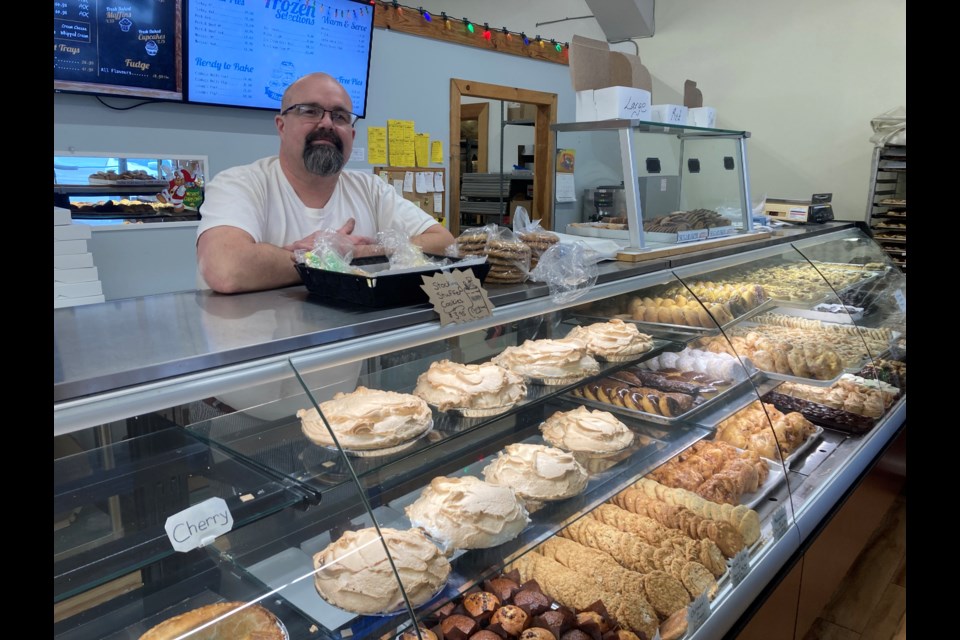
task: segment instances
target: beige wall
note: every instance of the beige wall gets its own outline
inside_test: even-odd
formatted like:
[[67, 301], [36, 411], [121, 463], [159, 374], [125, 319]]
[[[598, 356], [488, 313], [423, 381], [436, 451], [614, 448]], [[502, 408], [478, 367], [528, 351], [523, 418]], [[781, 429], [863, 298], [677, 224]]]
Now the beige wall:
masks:
[[[870, 118], [906, 103], [906, 0], [662, 0], [656, 5], [654, 37], [636, 40], [641, 58], [652, 74], [654, 103], [681, 101], [684, 79], [695, 79], [707, 105], [717, 107], [719, 127], [751, 131], [748, 147], [752, 197], [806, 197], [815, 192], [834, 192], [834, 211], [838, 219], [864, 219], [872, 154]], [[544, 0], [522, 3], [511, 0], [441, 0], [427, 9], [483, 23], [566, 42], [575, 34], [606, 39], [593, 17], [543, 25], [536, 24], [592, 14], [583, 0]], [[630, 43], [619, 43], [612, 48], [629, 53], [636, 51]]]

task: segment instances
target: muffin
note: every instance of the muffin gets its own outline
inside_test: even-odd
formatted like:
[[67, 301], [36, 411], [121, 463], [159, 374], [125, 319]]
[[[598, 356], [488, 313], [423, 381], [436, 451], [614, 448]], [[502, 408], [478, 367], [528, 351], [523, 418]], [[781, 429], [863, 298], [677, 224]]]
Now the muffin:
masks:
[[[351, 393], [338, 392], [331, 400], [321, 403], [319, 407], [342, 448], [349, 451], [381, 451], [411, 442], [432, 427], [432, 414], [426, 402], [415, 395], [372, 389], [361, 386]], [[335, 448], [336, 443], [323, 422], [316, 408], [297, 411], [304, 435], [317, 445]]]
[[405, 508], [405, 512], [413, 525], [422, 529], [447, 552], [458, 549], [476, 549], [493, 547], [513, 539], [520, 534], [529, 522], [528, 513], [522, 501], [510, 487], [492, 484], [471, 475], [457, 478], [445, 477], [434, 478], [416, 501]]
[[522, 376], [491, 362], [476, 364], [461, 364], [446, 360], [432, 362], [427, 371], [419, 376], [413, 393], [441, 411], [454, 411], [466, 417], [479, 417], [496, 415], [505, 411], [525, 398], [527, 389]]
[[[355, 531], [348, 531], [338, 540], [314, 555], [315, 585], [320, 596], [329, 603], [346, 611], [361, 614], [378, 614], [392, 612], [405, 604], [394, 573], [376, 529], [371, 527]], [[401, 531], [389, 528], [380, 528], [383, 538], [411, 605], [418, 606], [430, 600], [445, 584], [451, 569], [449, 562], [439, 549], [418, 530]]]

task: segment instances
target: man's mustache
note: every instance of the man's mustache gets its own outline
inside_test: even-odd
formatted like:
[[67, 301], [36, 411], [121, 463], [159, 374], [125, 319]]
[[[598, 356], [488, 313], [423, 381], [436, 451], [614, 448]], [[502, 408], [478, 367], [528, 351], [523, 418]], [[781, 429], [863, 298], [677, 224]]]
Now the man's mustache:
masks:
[[343, 144], [341, 139], [334, 133], [330, 131], [322, 129], [319, 129], [307, 136], [306, 141], [309, 144], [321, 140], [329, 141], [334, 144], [339, 151], [343, 152]]

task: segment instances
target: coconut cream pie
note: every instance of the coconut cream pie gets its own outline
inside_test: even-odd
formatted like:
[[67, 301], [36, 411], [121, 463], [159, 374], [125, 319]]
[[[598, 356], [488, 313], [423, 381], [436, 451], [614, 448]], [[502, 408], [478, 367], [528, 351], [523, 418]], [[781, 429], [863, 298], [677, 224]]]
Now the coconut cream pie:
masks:
[[435, 477], [415, 502], [405, 508], [405, 512], [413, 525], [421, 528], [447, 552], [458, 549], [476, 549], [493, 547], [513, 539], [523, 531], [529, 521], [528, 513], [522, 502], [510, 487], [494, 485], [473, 476], [458, 477]]
[[430, 600], [445, 584], [451, 568], [447, 559], [440, 550], [417, 529], [403, 531], [381, 527], [383, 543], [374, 527], [348, 532], [314, 556], [315, 585], [321, 597], [331, 604], [347, 611], [362, 614], [377, 614], [390, 612], [404, 605], [400, 588], [384, 549], [385, 543], [411, 605], [418, 606]]
[[652, 349], [654, 344], [651, 336], [640, 332], [635, 324], [625, 322], [617, 317], [608, 322], [596, 323], [590, 325], [574, 327], [568, 334], [565, 339], [579, 340], [586, 345], [587, 353], [600, 360], [611, 361], [622, 361], [629, 360]]
[[434, 361], [427, 370], [419, 376], [413, 393], [441, 411], [457, 410], [463, 415], [469, 417], [495, 415], [508, 409], [526, 396], [526, 385], [522, 376], [491, 362], [479, 364], [462, 364], [446, 360]]
[[582, 406], [573, 410], [564, 412], [555, 412], [540, 427], [544, 439], [551, 445], [571, 452], [593, 454], [607, 454], [621, 451], [633, 444], [634, 434], [630, 429], [609, 412], [598, 410], [590, 410]]
[[[320, 408], [343, 449], [360, 451], [382, 449], [409, 442], [429, 429], [432, 424], [432, 415], [429, 407], [425, 401], [415, 395], [372, 389], [361, 386], [351, 393], [339, 392], [330, 400], [320, 404]], [[331, 447], [336, 445], [315, 407], [297, 412], [304, 434], [315, 444]]]
[[539, 340], [527, 340], [519, 346], [508, 347], [500, 354], [492, 358], [492, 362], [535, 381], [545, 384], [566, 384], [599, 372], [599, 363], [588, 354], [584, 343], [578, 340], [563, 340], [541, 339]]
[[523, 499], [528, 510], [532, 512], [541, 506], [543, 502], [565, 499], [579, 494], [585, 489], [588, 479], [587, 472], [572, 454], [555, 447], [522, 443], [515, 443], [506, 446], [491, 463], [483, 469], [483, 475], [486, 481], [493, 484], [511, 488]]

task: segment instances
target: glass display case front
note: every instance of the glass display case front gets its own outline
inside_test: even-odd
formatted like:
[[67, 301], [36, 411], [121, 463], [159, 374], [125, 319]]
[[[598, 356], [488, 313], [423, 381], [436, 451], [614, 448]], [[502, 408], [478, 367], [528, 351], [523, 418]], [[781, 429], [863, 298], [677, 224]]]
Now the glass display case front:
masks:
[[563, 167], [558, 163], [556, 182], [558, 187], [558, 221], [563, 210], [572, 208], [565, 232], [581, 236], [611, 238], [632, 250], [650, 251], [680, 245], [725, 239], [727, 243], [749, 239], [753, 232], [746, 150], [748, 132], [711, 129], [625, 120], [605, 121], [554, 125], [557, 149], [576, 160]]
[[[73, 444], [55, 455], [55, 638], [163, 638], [188, 615], [185, 638], [235, 617], [268, 609], [291, 638], [469, 638], [478, 633], [546, 640], [575, 629], [593, 637], [620, 630], [619, 637], [705, 638], [721, 636], [854, 479], [850, 477], [901, 427], [905, 408], [905, 280], [873, 242], [856, 230], [597, 284], [574, 302], [558, 303], [545, 298], [500, 308], [488, 320], [367, 340], [356, 339], [290, 355], [282, 374], [189, 403], [135, 434], [140, 418], [68, 435]], [[232, 515], [232, 528], [185, 552], [176, 551], [163, 527], [170, 518], [219, 497]]]

